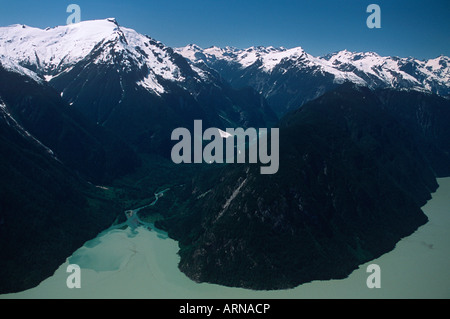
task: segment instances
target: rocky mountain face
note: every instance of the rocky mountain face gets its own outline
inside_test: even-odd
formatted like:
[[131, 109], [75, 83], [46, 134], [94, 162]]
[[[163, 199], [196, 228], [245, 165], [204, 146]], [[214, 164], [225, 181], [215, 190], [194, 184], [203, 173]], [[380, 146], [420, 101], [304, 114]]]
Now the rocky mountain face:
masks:
[[[193, 180], [179, 191], [179, 197], [186, 200], [182, 207], [173, 207], [166, 221], [158, 224], [168, 230], [170, 235], [180, 241], [180, 269], [194, 280], [255, 289], [277, 289], [293, 287], [309, 281], [344, 278], [360, 265], [393, 249], [401, 238], [409, 235], [428, 220], [420, 209], [437, 187], [435, 174], [449, 169], [450, 146], [441, 144], [449, 139], [450, 101], [421, 92], [412, 93], [389, 90], [372, 91], [367, 88], [346, 84], [306, 104], [301, 108], [285, 116], [280, 122], [280, 169], [276, 175], [261, 175], [256, 165], [232, 166], [223, 167]], [[437, 135], [428, 130], [431, 122]], [[438, 147], [443, 153], [433, 153]]]
[[93, 183], [107, 183], [116, 178], [131, 172], [139, 165], [139, 159], [133, 149], [115, 135], [105, 129], [90, 122], [61, 98], [60, 94], [35, 74], [28, 74], [31, 72], [3, 58], [0, 62], [0, 97], [4, 104], [4, 109], [17, 124], [28, 134], [47, 147], [56, 157], [82, 176]]
[[253, 47], [243, 50], [230, 47], [222, 48], [214, 47], [203, 49], [194, 44], [175, 50], [197, 66], [204, 64], [218, 71], [220, 75], [235, 87], [251, 86], [264, 95], [272, 107], [279, 115], [283, 115], [288, 111], [296, 108], [347, 81], [374, 89], [379, 88], [389, 88], [413, 90], [431, 92], [443, 96], [450, 96], [450, 59], [445, 56], [423, 61], [412, 58], [384, 57], [372, 52], [360, 53], [346, 50], [320, 57], [315, 57], [307, 53], [300, 47], [290, 49], [269, 47]]

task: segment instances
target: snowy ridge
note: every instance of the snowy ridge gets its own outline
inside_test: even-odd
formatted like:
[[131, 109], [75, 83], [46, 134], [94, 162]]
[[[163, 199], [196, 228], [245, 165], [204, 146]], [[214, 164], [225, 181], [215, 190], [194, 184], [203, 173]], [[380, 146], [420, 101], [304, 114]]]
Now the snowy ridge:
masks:
[[[336, 69], [338, 72], [335, 73], [336, 77], [342, 76], [342, 74], [360, 74], [360, 77], [367, 86], [372, 86], [370, 81], [363, 78], [368, 76], [378, 80], [393, 88], [400, 88], [405, 85], [417, 89], [424, 88], [428, 90], [431, 88], [426, 84], [430, 81], [435, 81], [450, 87], [449, 69], [447, 65], [442, 65], [436, 66], [440, 63], [434, 60], [422, 61], [411, 58], [383, 57], [373, 52], [363, 53], [356, 53], [345, 50], [325, 57], [315, 60], [323, 66]], [[415, 67], [410, 70], [405, 66]], [[448, 76], [441, 76], [446, 74]]]
[[0, 55], [0, 66], [2, 66], [5, 70], [29, 77], [38, 83], [42, 84], [45, 81], [34, 72], [28, 69], [23, 67], [16, 63], [11, 60], [10, 58]]
[[245, 50], [241, 50], [231, 47], [220, 48], [214, 46], [203, 50], [197, 45], [192, 44], [185, 47], [176, 49], [177, 52], [194, 63], [202, 61], [205, 62], [213, 62], [217, 60], [223, 60], [229, 62], [237, 62], [244, 68], [248, 67], [258, 62], [261, 62], [261, 67], [267, 72], [269, 72], [284, 59], [294, 59], [305, 55], [307, 53], [300, 47], [287, 50], [286, 48], [264, 47], [251, 47]]
[[230, 47], [221, 48], [215, 47], [203, 49], [196, 45], [192, 44], [175, 50], [193, 63], [203, 62], [210, 65], [218, 61], [224, 61], [228, 63], [237, 65], [242, 69], [256, 66], [260, 70], [269, 74], [278, 71], [284, 73], [289, 69], [310, 71], [333, 75], [335, 83], [341, 83], [348, 81], [373, 88], [380, 87], [390, 87], [400, 89], [412, 89], [424, 91], [432, 91], [439, 87], [444, 87], [446, 91], [450, 90], [450, 59], [445, 56], [423, 61], [412, 58], [384, 57], [372, 52], [361, 53], [344, 50], [321, 57], [316, 57], [307, 53], [300, 47], [290, 49], [269, 47], [253, 47], [243, 50]]
[[34, 70], [48, 81], [67, 71], [94, 52], [98, 52], [92, 62], [96, 64], [113, 64], [125, 72], [129, 71], [133, 68], [138, 68], [147, 71], [147, 75], [138, 81], [139, 85], [157, 93], [164, 93], [164, 88], [158, 81], [158, 77], [172, 81], [181, 81], [185, 79], [172, 57], [171, 50], [159, 42], [140, 34], [133, 30], [119, 26], [114, 18], [103, 20], [86, 21], [75, 24], [50, 28], [44, 30], [21, 25], [15, 25], [0, 28], [0, 56], [7, 56], [15, 63]]
[[113, 36], [115, 27], [113, 23], [106, 23], [106, 21], [90, 21], [64, 26], [60, 26], [53, 28], [48, 28], [44, 30], [23, 25], [15, 25], [0, 28], [0, 54], [8, 56], [15, 61], [27, 66], [36, 66], [39, 72], [49, 74], [75, 64], [82, 59], [93, 49], [96, 44], [109, 37]]

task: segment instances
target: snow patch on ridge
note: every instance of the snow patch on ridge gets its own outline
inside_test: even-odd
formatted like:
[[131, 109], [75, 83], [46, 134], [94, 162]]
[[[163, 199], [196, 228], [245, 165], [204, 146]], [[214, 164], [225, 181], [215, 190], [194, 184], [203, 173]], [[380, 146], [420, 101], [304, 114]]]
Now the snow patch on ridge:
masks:
[[3, 56], [0, 55], [0, 64], [5, 70], [23, 75], [28, 77], [32, 79], [36, 82], [41, 84], [45, 81], [41, 78], [34, 72], [17, 64], [7, 57]]

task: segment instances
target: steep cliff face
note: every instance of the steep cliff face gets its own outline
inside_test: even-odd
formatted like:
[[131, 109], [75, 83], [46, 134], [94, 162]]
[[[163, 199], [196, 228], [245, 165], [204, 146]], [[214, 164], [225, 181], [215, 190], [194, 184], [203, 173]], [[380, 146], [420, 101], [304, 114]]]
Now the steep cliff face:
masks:
[[135, 152], [118, 137], [104, 128], [88, 121], [80, 112], [74, 109], [61, 98], [60, 94], [44, 81], [34, 74], [36, 80], [25, 74], [15, 72], [3, 65], [0, 60], [0, 98], [4, 101], [5, 109], [10, 115], [21, 127], [51, 150], [57, 158], [91, 182], [100, 184], [109, 182], [113, 179], [133, 171], [139, 164], [139, 159]]
[[313, 280], [343, 278], [359, 265], [391, 250], [402, 237], [409, 235], [428, 220], [420, 208], [430, 197], [430, 193], [436, 189], [435, 172], [439, 168], [430, 164], [433, 154], [424, 152], [422, 141], [427, 140], [428, 146], [440, 142], [440, 138], [427, 137], [426, 131], [413, 129], [415, 121], [404, 123], [405, 114], [396, 110], [390, 103], [398, 98], [414, 113], [417, 107], [424, 108], [430, 112], [430, 117], [450, 119], [450, 109], [447, 100], [421, 94], [405, 102], [401, 92], [376, 92], [350, 85], [345, 85], [307, 104], [283, 118], [280, 124], [280, 169], [276, 175], [260, 175], [258, 167], [251, 165], [223, 167], [193, 181], [179, 193], [189, 198], [184, 208], [173, 207], [173, 215], [159, 225], [168, 229], [169, 234], [180, 241], [180, 269], [195, 280], [256, 289], [274, 289], [291, 287]]

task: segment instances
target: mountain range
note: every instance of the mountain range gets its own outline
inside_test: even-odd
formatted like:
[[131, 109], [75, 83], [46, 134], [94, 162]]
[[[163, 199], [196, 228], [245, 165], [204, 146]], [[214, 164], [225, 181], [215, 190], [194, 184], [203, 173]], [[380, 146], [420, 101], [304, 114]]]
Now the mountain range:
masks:
[[78, 110], [87, 118], [98, 125], [120, 133], [123, 139], [142, 151], [169, 152], [171, 130], [177, 127], [192, 127], [194, 119], [202, 119], [205, 125], [225, 128], [229, 126], [254, 127], [262, 127], [268, 123], [274, 124], [278, 119], [265, 101], [259, 94], [250, 88], [234, 89], [213, 72], [204, 71], [188, 64], [185, 59], [161, 43], [130, 29], [118, 25], [114, 18], [105, 20], [87, 21], [71, 25], [42, 30], [21, 25], [16, 25], [0, 29], [0, 56], [6, 56], [15, 63], [33, 71], [60, 92], [65, 101]]
[[[43, 29], [17, 25], [0, 28], [0, 145], [1, 152], [0, 207], [0, 292], [13, 292], [33, 287], [50, 275], [75, 249], [123, 216], [123, 210], [137, 207], [153, 196], [156, 186], [171, 188], [152, 209], [142, 211], [142, 215], [158, 216], [157, 226], [167, 231], [180, 245], [180, 269], [193, 280], [254, 289], [282, 289], [318, 279], [343, 278], [359, 265], [391, 250], [400, 239], [410, 234], [427, 221], [420, 208], [437, 188], [436, 177], [450, 176], [450, 83], [449, 58], [444, 56], [424, 61], [412, 58], [382, 57], [373, 52], [357, 53], [342, 51], [317, 58], [298, 48], [253, 47], [246, 49], [188, 46], [181, 48], [171, 48], [152, 38], [120, 25], [113, 18]], [[196, 119], [203, 119], [203, 126], [221, 128], [280, 127], [280, 170], [272, 176], [261, 176], [258, 165], [246, 164], [183, 166], [170, 161], [171, 131], [178, 127], [192, 128]]]
[[214, 47], [204, 49], [192, 44], [175, 50], [201, 69], [203, 64], [216, 70], [235, 87], [251, 86], [265, 97], [276, 112], [280, 115], [297, 108], [327, 91], [347, 81], [373, 89], [380, 88], [387, 88], [413, 90], [429, 92], [448, 97], [450, 93], [450, 60], [446, 55], [424, 61], [412, 58], [383, 57], [373, 52], [350, 52], [345, 50], [320, 57], [312, 56], [300, 47], [290, 49], [270, 47], [251, 47], [247, 49], [238, 49], [231, 47], [222, 48]]

